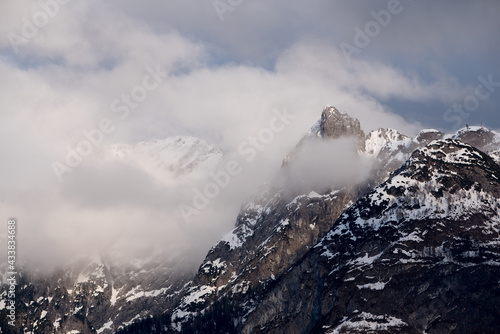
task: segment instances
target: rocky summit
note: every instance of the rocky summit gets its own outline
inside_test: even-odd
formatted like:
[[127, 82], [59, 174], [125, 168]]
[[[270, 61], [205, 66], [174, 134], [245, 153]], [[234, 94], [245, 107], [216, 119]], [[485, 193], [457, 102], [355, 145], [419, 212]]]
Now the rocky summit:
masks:
[[[377, 129], [365, 135], [359, 121], [331, 106], [326, 106], [318, 121], [284, 159], [276, 181], [266, 185], [243, 204], [233, 229], [211, 248], [195, 273], [181, 268], [182, 259], [162, 262], [159, 258], [150, 258], [127, 270], [100, 259], [76, 263], [49, 276], [23, 275], [19, 328], [36, 333], [111, 333], [370, 333], [500, 333], [500, 134], [484, 127], [468, 127], [450, 135], [433, 129], [423, 130], [413, 138], [392, 129]], [[343, 156], [337, 150], [330, 153], [333, 157], [349, 157], [349, 163], [363, 164], [365, 171], [339, 183], [326, 176], [322, 185], [304, 183], [299, 187], [291, 187], [301, 175], [291, 172], [301, 161], [301, 151], [337, 141], [343, 143]], [[338, 173], [334, 166], [323, 166], [322, 171]], [[4, 305], [0, 312], [1, 326], [6, 322]], [[310, 164], [315, 164], [314, 155], [309, 155]]]
[[357, 145], [357, 149], [360, 151], [365, 151], [365, 134], [361, 128], [359, 120], [348, 115], [347, 113], [341, 112], [336, 108], [332, 106], [326, 106], [321, 113], [321, 118], [313, 125], [309, 131], [299, 142], [296, 146], [295, 149], [286, 156], [283, 161], [283, 166], [287, 165], [298, 153], [298, 152], [305, 144], [318, 139], [325, 140], [329, 140], [341, 138], [349, 138], [354, 139]]

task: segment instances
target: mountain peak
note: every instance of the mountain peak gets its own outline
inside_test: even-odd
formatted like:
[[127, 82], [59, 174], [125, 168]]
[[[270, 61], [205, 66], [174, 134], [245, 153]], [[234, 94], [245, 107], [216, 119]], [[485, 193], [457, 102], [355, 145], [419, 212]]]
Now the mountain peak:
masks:
[[444, 133], [434, 129], [424, 129], [419, 132], [415, 138], [415, 141], [422, 144], [432, 142], [430, 141], [441, 139], [444, 137]]
[[[448, 139], [434, 141], [423, 147], [414, 151], [404, 167], [411, 174], [418, 179], [429, 179], [443, 174], [443, 169], [452, 170], [446, 177], [450, 181], [457, 172], [469, 176], [472, 183], [483, 188], [490, 188], [490, 182], [497, 182], [500, 178], [500, 167], [494, 162], [493, 158], [472, 146], [459, 140]], [[452, 182], [448, 182], [446, 186], [449, 190], [458, 186]], [[462, 187], [464, 183], [463, 178], [460, 180], [456, 180]], [[491, 190], [496, 193], [496, 190]]]
[[184, 177], [204, 168], [212, 170], [217, 166], [223, 156], [223, 152], [217, 147], [200, 138], [185, 136], [177, 136], [140, 142], [135, 144], [116, 144], [108, 146], [105, 151], [106, 157], [112, 160], [124, 161], [128, 161], [136, 165], [155, 178], [169, 183], [172, 177]]
[[458, 139], [482, 150], [486, 152], [495, 149], [497, 149], [500, 144], [500, 133], [494, 131], [485, 127], [479, 126], [471, 126], [458, 130], [454, 136], [451, 137], [454, 139]]
[[327, 106], [323, 109], [319, 125], [319, 137], [334, 139], [345, 136], [352, 136], [357, 137], [360, 142], [364, 140], [364, 133], [361, 129], [359, 120], [350, 116], [346, 112], [341, 112], [336, 108], [332, 106]]
[[326, 139], [337, 139], [343, 137], [355, 137], [357, 144], [357, 148], [359, 152], [363, 152], [365, 149], [365, 135], [362, 129], [361, 129], [359, 120], [350, 116], [346, 112], [341, 112], [335, 107], [331, 105], [327, 105], [323, 110], [320, 119], [314, 124], [306, 135], [301, 139], [292, 152], [291, 152], [283, 159], [283, 166], [287, 165], [299, 148], [301, 148], [304, 142], [315, 138]]

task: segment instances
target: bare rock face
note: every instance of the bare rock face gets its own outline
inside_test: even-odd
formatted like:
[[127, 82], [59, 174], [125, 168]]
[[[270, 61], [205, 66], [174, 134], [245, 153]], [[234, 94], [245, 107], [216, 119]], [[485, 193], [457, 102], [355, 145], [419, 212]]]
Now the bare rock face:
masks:
[[364, 148], [365, 134], [361, 128], [359, 120], [351, 117], [347, 113], [342, 113], [336, 108], [332, 106], [326, 106], [322, 113], [319, 129], [319, 136], [326, 139], [334, 139], [347, 136], [351, 136], [357, 138], [358, 146], [362, 151]]
[[454, 135], [453, 139], [458, 139], [475, 147], [487, 153], [500, 150], [500, 134], [487, 128], [475, 126], [476, 127], [470, 127], [464, 128], [460, 130]]
[[427, 129], [429, 130], [424, 130], [420, 131], [418, 135], [415, 138], [416, 142], [427, 144], [431, 142], [432, 141], [442, 139], [444, 138], [445, 134], [439, 131], [431, 129]]
[[326, 106], [323, 110], [320, 119], [311, 128], [307, 134], [303, 137], [292, 151], [283, 159], [283, 166], [286, 166], [290, 161], [294, 159], [303, 145], [315, 140], [329, 140], [343, 138], [353, 138], [356, 143], [356, 148], [358, 152], [363, 152], [365, 149], [365, 134], [361, 128], [359, 120], [348, 115], [348, 114], [341, 112], [336, 108], [332, 106]]
[[[224, 318], [224, 321], [236, 324], [231, 329], [235, 330], [245, 322], [246, 318], [258, 304], [256, 297], [262, 296], [271, 284], [288, 270], [329, 230], [333, 223], [355, 198], [352, 190], [343, 189], [320, 195], [314, 192], [304, 195], [300, 195], [290, 200], [280, 191], [264, 202], [248, 203], [239, 215], [236, 227], [211, 249], [179, 305], [173, 312], [172, 320], [179, 331], [189, 333], [204, 332], [204, 327], [200, 324], [206, 322], [197, 317], [204, 309], [206, 315], [216, 311], [213, 305], [223, 305], [227, 299], [234, 307], [231, 312], [231, 320]], [[213, 331], [219, 330], [213, 327]]]

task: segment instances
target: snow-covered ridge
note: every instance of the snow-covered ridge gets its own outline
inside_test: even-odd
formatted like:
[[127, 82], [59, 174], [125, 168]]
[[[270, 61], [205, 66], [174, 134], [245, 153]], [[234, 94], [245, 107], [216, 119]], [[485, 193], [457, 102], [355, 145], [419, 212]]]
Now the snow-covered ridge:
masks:
[[135, 144], [116, 144], [106, 147], [104, 153], [106, 160], [117, 161], [121, 161], [133, 164], [162, 182], [170, 183], [174, 179], [187, 176], [197, 171], [206, 173], [215, 170], [222, 159], [223, 155], [222, 151], [218, 148], [204, 140], [199, 138], [184, 136], [176, 136], [167, 138], [142, 142]]
[[[456, 140], [437, 140], [414, 152], [402, 170], [394, 175], [388, 180], [371, 191], [367, 196], [345, 212], [339, 219], [349, 223], [341, 223], [331, 230], [316, 247], [321, 247], [322, 243], [332, 239], [336, 236], [352, 234], [352, 228], [368, 228], [376, 232], [386, 225], [395, 223], [400, 224], [405, 221], [428, 219], [440, 219], [449, 221], [467, 219], [471, 214], [479, 212], [486, 215], [498, 216], [500, 211], [499, 191], [488, 192], [484, 190], [488, 184], [497, 183], [500, 179], [500, 172], [488, 163], [477, 149]], [[465, 175], [471, 179], [476, 178], [474, 172], [465, 171], [461, 165], [471, 165], [481, 168], [488, 179], [482, 181], [465, 182]], [[489, 226], [490, 232], [483, 233], [500, 233], [499, 219], [494, 219]], [[331, 253], [325, 248], [324, 256], [331, 258]], [[437, 165], [433, 160], [441, 162], [443, 166]], [[377, 216], [372, 214], [378, 212]]]
[[449, 145], [443, 145], [445, 142], [441, 140], [431, 142], [429, 145], [418, 150], [417, 151], [422, 153], [425, 157], [431, 157], [429, 158], [441, 160], [448, 163], [467, 164], [471, 165], [476, 163], [478, 159], [482, 159], [481, 154], [470, 146], [462, 146], [461, 142], [454, 140], [450, 140], [446, 143]]
[[173, 172], [184, 170], [188, 171], [200, 164], [214, 160], [219, 160], [222, 156], [222, 151], [204, 140], [199, 138], [184, 136], [177, 136], [158, 140], [154, 140], [142, 142], [133, 145], [127, 144], [115, 144], [110, 146], [108, 153], [112, 157], [118, 159], [122, 159], [128, 156], [141, 156], [148, 155], [155, 159], [162, 161], [158, 161], [165, 169]]
[[409, 153], [423, 144], [427, 144], [434, 140], [445, 139], [451, 139], [460, 140], [488, 153], [500, 150], [500, 133], [484, 127], [478, 126], [472, 126], [460, 129], [455, 134], [445, 134], [435, 129], [423, 129], [413, 138], [407, 136], [393, 129], [380, 129], [372, 131], [366, 136], [365, 145], [366, 154], [376, 157], [382, 152], [393, 152], [398, 150], [411, 149]]
[[412, 141], [411, 138], [393, 129], [379, 129], [369, 133], [366, 138], [365, 143], [365, 148], [366, 154], [376, 158], [383, 149], [390, 152], [397, 150], [403, 147], [408, 147]]
[[483, 126], [468, 126], [470, 127], [465, 127], [458, 130], [457, 131], [453, 136], [454, 139], [459, 139], [464, 135], [468, 133], [481, 133], [479, 132], [487, 133], [491, 133], [496, 138], [494, 142], [500, 142], [500, 133], [497, 132], [493, 130], [487, 128]]

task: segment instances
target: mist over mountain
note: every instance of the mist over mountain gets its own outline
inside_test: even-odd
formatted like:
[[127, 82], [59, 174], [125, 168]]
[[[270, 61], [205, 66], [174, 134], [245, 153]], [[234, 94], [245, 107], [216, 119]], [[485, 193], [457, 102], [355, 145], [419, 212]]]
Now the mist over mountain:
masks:
[[[188, 225], [180, 226], [175, 241], [164, 229], [157, 239], [148, 239], [139, 226], [136, 231], [119, 229], [112, 243], [104, 244], [51, 271], [35, 271], [28, 265], [22, 268], [19, 296], [23, 306], [17, 310], [24, 316], [16, 325], [33, 332], [136, 333], [158, 331], [166, 333], [287, 333], [416, 332], [465, 331], [499, 326], [494, 315], [500, 300], [492, 284], [498, 267], [500, 170], [498, 158], [500, 133], [483, 127], [467, 127], [452, 135], [429, 129], [420, 131], [413, 139], [392, 129], [377, 129], [365, 135], [358, 120], [328, 105], [315, 125], [285, 154], [274, 180], [255, 188], [248, 188], [235, 224], [212, 248], [187, 244], [179, 236], [194, 230]], [[157, 186], [203, 185], [227, 160], [219, 149], [200, 139], [185, 137], [132, 145], [114, 145], [101, 152], [102, 164], [126, 164], [127, 168], [154, 176]], [[478, 274], [486, 279], [480, 284], [471, 284]], [[2, 321], [6, 321], [6, 304], [2, 304]], [[470, 307], [480, 308], [480, 313], [470, 313]], [[4, 265], [2, 283], [7, 284]], [[478, 320], [482, 313], [493, 315]], [[467, 303], [472, 298], [481, 304]]]
[[[330, 327], [345, 328], [344, 332], [360, 330], [400, 330], [410, 332], [432, 328], [429, 318], [411, 326], [384, 308], [374, 313], [358, 311], [361, 316], [351, 321], [348, 315], [335, 317], [343, 321], [322, 326], [322, 305], [336, 305], [336, 288], [323, 288], [316, 294], [306, 282], [318, 272], [318, 264], [303, 259], [315, 253], [327, 233], [343, 235], [349, 231], [336, 232], [344, 218], [350, 225], [352, 221], [343, 217], [358, 203], [366, 203], [364, 198], [375, 192], [379, 202], [395, 211], [390, 218], [408, 230], [410, 235], [428, 234], [427, 230], [413, 230], [405, 225], [405, 219], [411, 219], [411, 210], [403, 205], [384, 202], [386, 198], [401, 197], [403, 202], [409, 201], [411, 208], [423, 211], [424, 217], [432, 216], [434, 211], [450, 220], [459, 219], [450, 212], [454, 212], [467, 218], [471, 214], [461, 201], [465, 194], [455, 192], [463, 186], [467, 192], [469, 188], [462, 181], [451, 189], [455, 182], [445, 177], [445, 186], [438, 187], [426, 175], [423, 180], [432, 184], [421, 193], [405, 197], [403, 189], [390, 188], [385, 195], [370, 188], [401, 172], [402, 168], [412, 168], [412, 157], [422, 150], [442, 146], [444, 153], [420, 163], [424, 172], [429, 173], [429, 168], [443, 169], [447, 163], [458, 162], [457, 168], [478, 163], [486, 159], [486, 170], [482, 172], [489, 180], [495, 180], [498, 166], [490, 157], [480, 153], [480, 161], [455, 155], [454, 151], [467, 148], [451, 141], [463, 138], [467, 141], [477, 141], [482, 149], [495, 152], [500, 144], [499, 133], [480, 127], [462, 129], [453, 135], [447, 135], [435, 130], [423, 130], [413, 139], [390, 129], [379, 129], [368, 134], [363, 145], [342, 145], [357, 153], [359, 159], [372, 159], [367, 177], [355, 179], [349, 184], [337, 188], [325, 178], [323, 192], [316, 192], [312, 187], [293, 198], [288, 196], [289, 183], [274, 188], [263, 197], [246, 205], [238, 218], [235, 229], [212, 248], [189, 289], [172, 315], [173, 326], [182, 332], [202, 332], [203, 323], [215, 315], [215, 332], [224, 328], [223, 322], [233, 323], [230, 329], [236, 332], [289, 333], [327, 332]], [[325, 132], [324, 128], [328, 117], [336, 118], [337, 127], [344, 129], [337, 137], [353, 138], [354, 132], [338, 120], [338, 112], [328, 105], [322, 113], [322, 118], [286, 158], [282, 171], [285, 175], [294, 163], [303, 164], [296, 152], [309, 141], [330, 141], [317, 135]], [[366, 246], [356, 243], [359, 237], [354, 236], [345, 250], [327, 252], [328, 256], [349, 256], [354, 246], [369, 251], [364, 255], [370, 266], [373, 249], [378, 242]], [[495, 218], [499, 214], [497, 197], [498, 185], [490, 185], [488, 180], [484, 185], [493, 192], [484, 206]], [[380, 215], [378, 204], [362, 209], [362, 215], [374, 215], [377, 226], [387, 219]], [[314, 160], [310, 160], [311, 169], [304, 168], [302, 174], [296, 174], [298, 183], [303, 185], [302, 179], [308, 177], [307, 171], [316, 172]], [[497, 225], [493, 223], [491, 231], [484, 230], [484, 234], [491, 236], [491, 245], [496, 245], [498, 237]], [[340, 266], [356, 263], [365, 264], [364, 259], [344, 258], [335, 262]], [[373, 283], [374, 290], [383, 290], [384, 284], [379, 277], [385, 274], [390, 281], [392, 273], [381, 274], [382, 269], [377, 269], [380, 283]], [[438, 197], [437, 203], [416, 203], [429, 197]], [[487, 269], [490, 264], [495, 271], [496, 262], [483, 261]], [[325, 271], [331, 274], [335, 267], [329, 262]], [[330, 150], [331, 155], [341, 160], [344, 156], [340, 154]], [[473, 212], [482, 212], [477, 203], [472, 205]], [[467, 178], [474, 180], [481, 175], [473, 172]], [[395, 288], [402, 293], [407, 293], [403, 285]], [[348, 125], [357, 122], [346, 115]], [[494, 292], [491, 296], [493, 303], [499, 301]], [[281, 281], [284, 285], [280, 290], [274, 290]], [[356, 307], [350, 307], [350, 312], [357, 314]], [[334, 164], [325, 168], [335, 172]], [[424, 303], [431, 303], [434, 298], [424, 299]], [[220, 314], [219, 306], [228, 313]], [[445, 229], [438, 229], [440, 233], [447, 233]], [[380, 319], [389, 319], [387, 325]], [[484, 222], [489, 229], [488, 217]], [[326, 278], [316, 278], [323, 283]], [[365, 283], [369, 290], [372, 283]], [[347, 290], [347, 296], [354, 292]], [[199, 325], [192, 327], [193, 321]], [[440, 166], [436, 161], [442, 159]], [[315, 180], [316, 174], [309, 178]]]

